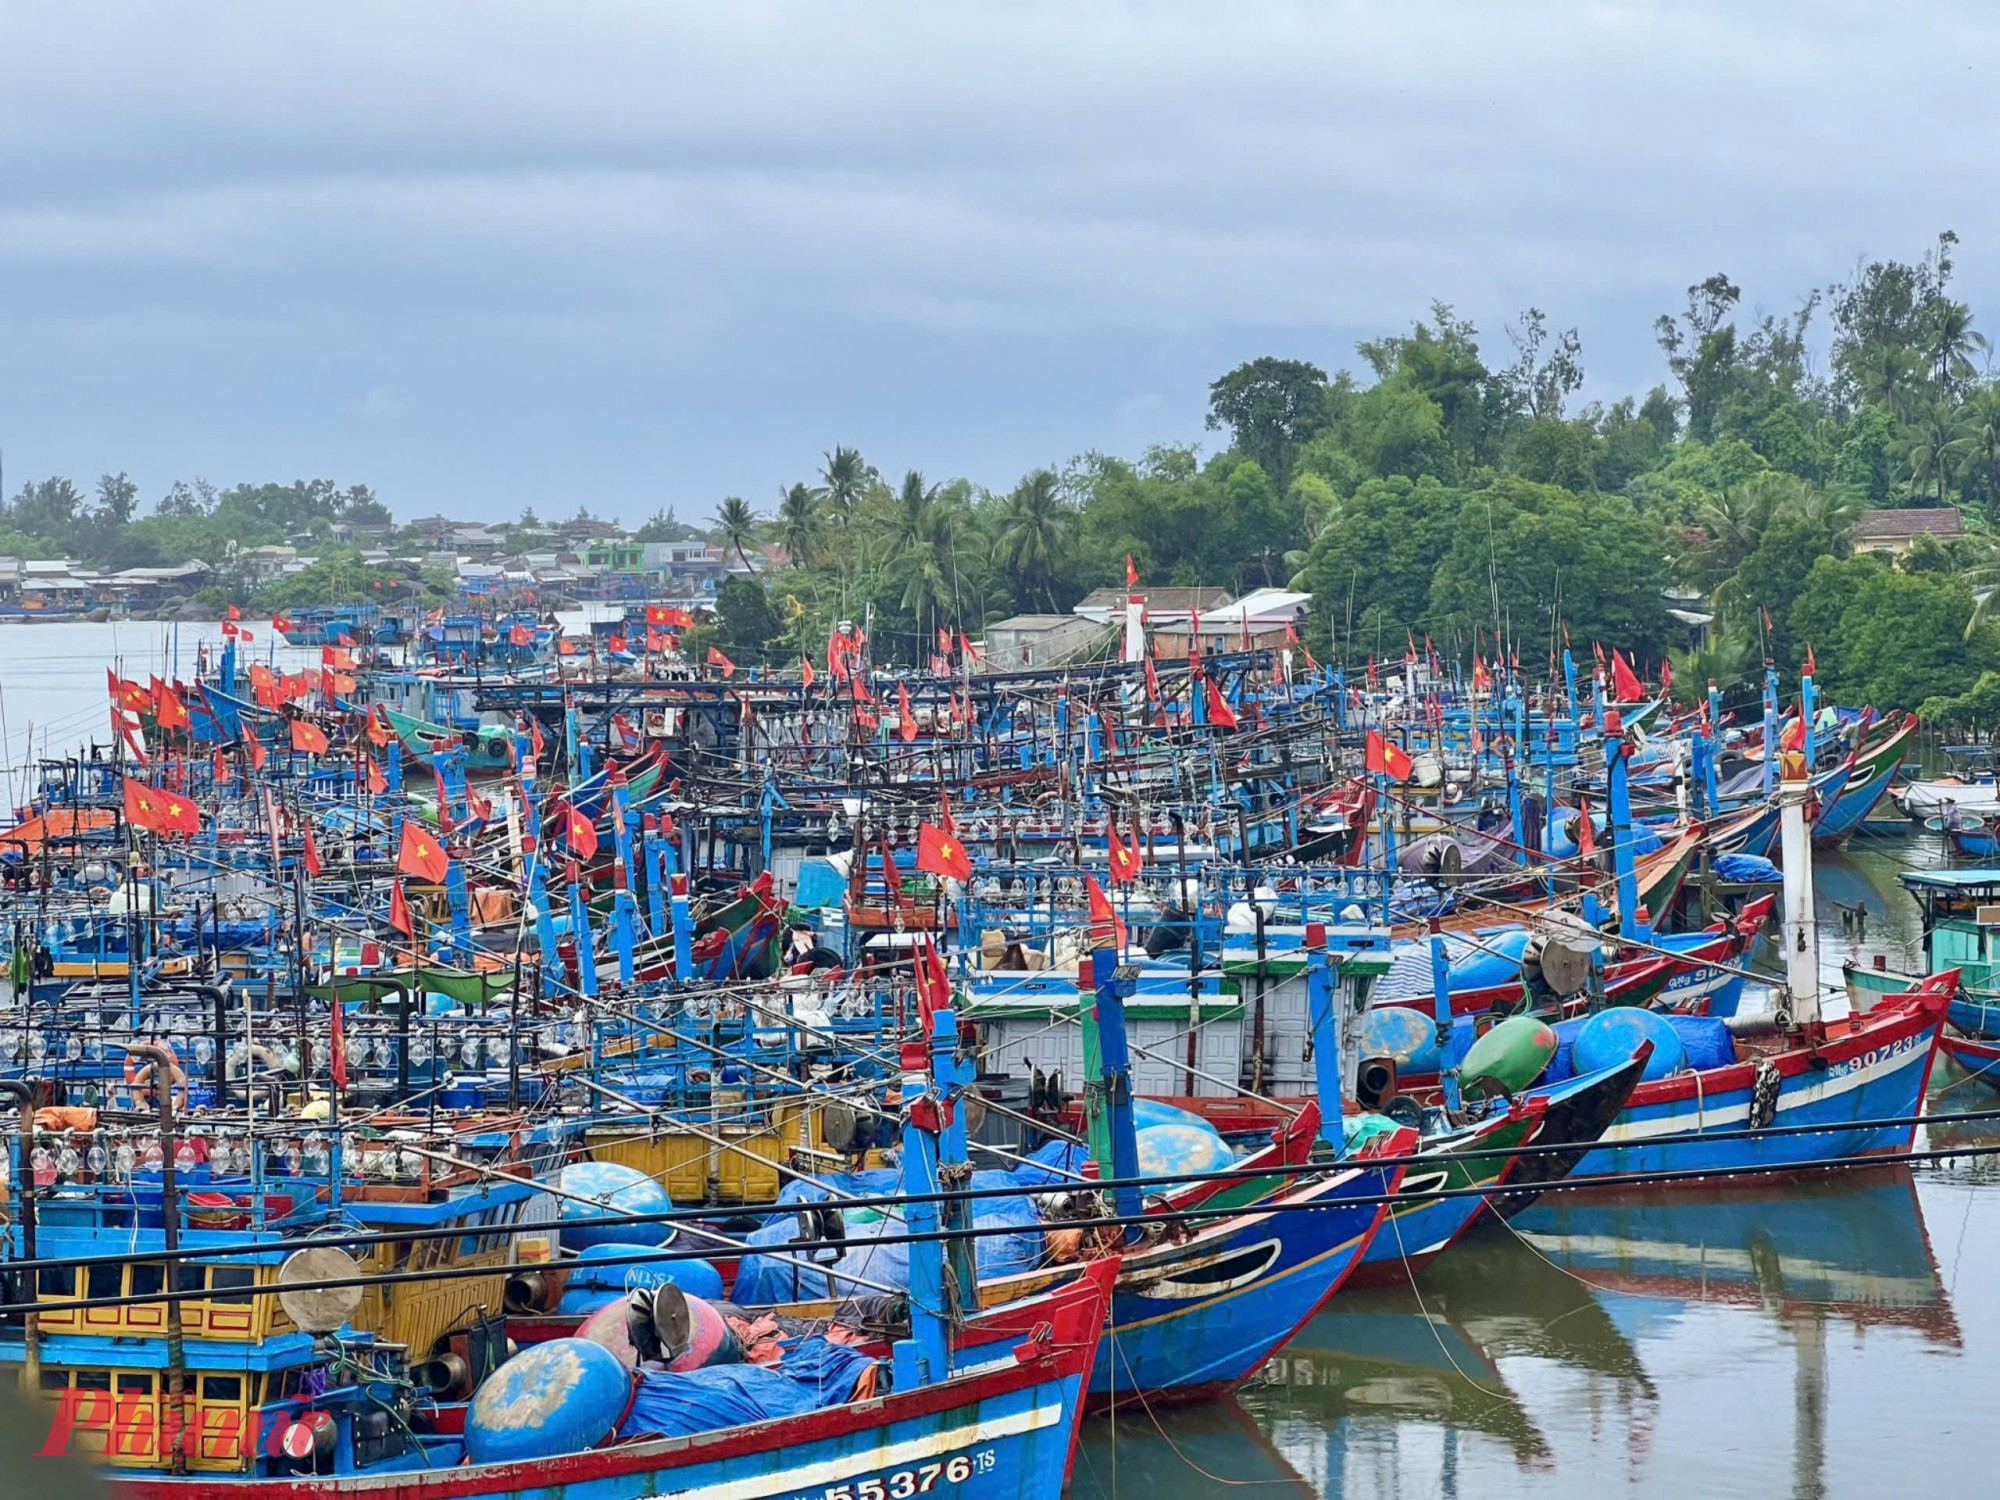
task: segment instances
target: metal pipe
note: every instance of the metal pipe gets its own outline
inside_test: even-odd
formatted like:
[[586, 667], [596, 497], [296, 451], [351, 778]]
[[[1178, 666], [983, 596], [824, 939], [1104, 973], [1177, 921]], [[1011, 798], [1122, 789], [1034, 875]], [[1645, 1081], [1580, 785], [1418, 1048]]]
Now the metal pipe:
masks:
[[[162, 1151], [162, 1200], [163, 1246], [170, 1258], [179, 1249], [178, 1224], [179, 1211], [172, 1092], [177, 1062], [164, 1045], [138, 1044], [127, 1047], [127, 1052], [152, 1062], [152, 1085], [158, 1102]], [[173, 1414], [173, 1451], [171, 1472], [178, 1477], [186, 1474], [185, 1444], [179, 1438], [188, 1430], [187, 1383], [180, 1301], [169, 1302], [166, 1315], [167, 1364], [169, 1409]]]

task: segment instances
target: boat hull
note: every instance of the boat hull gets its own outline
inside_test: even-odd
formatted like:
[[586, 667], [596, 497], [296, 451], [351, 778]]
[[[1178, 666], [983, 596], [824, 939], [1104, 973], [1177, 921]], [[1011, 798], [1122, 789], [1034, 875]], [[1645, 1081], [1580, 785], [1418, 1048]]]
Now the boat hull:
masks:
[[1642, 1083], [1595, 1148], [1572, 1170], [1571, 1180], [1628, 1174], [1743, 1169], [1775, 1170], [1907, 1149], [1915, 1133], [1912, 1125], [1841, 1128], [1859, 1121], [1905, 1119], [1917, 1114], [1933, 1063], [1948, 992], [1928, 980], [1923, 990], [1884, 1005], [1816, 1048], [1798, 1047], [1768, 1059], [1780, 1078], [1769, 1125], [1827, 1127], [1824, 1131], [1707, 1141], [1705, 1135], [1750, 1128], [1760, 1066], [1749, 1061]]

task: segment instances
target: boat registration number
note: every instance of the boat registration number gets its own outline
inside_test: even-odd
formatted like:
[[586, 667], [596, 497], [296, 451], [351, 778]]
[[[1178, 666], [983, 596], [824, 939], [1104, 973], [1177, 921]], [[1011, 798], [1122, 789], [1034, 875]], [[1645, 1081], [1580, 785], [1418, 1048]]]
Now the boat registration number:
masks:
[[913, 1496], [933, 1491], [942, 1483], [960, 1484], [994, 1469], [997, 1462], [996, 1451], [988, 1449], [968, 1454], [958, 1454], [946, 1459], [900, 1469], [878, 1477], [871, 1477], [848, 1484], [833, 1485], [798, 1500], [909, 1500]]
[[1909, 1036], [1881, 1047], [1875, 1048], [1833, 1066], [1829, 1071], [1831, 1076], [1842, 1076], [1862, 1071], [1877, 1064], [1911, 1053], [1917, 1049], [1919, 1041], [1918, 1036]]

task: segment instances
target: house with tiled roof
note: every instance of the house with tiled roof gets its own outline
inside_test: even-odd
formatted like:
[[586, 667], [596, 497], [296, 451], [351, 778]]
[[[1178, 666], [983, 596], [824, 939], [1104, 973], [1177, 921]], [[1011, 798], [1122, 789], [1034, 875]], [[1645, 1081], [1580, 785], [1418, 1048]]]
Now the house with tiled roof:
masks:
[[1898, 558], [1907, 554], [1919, 538], [1928, 536], [1942, 543], [1964, 538], [1966, 531], [1961, 513], [1954, 506], [1896, 509], [1874, 509], [1863, 512], [1850, 533], [1851, 550], [1858, 555], [1870, 553]]

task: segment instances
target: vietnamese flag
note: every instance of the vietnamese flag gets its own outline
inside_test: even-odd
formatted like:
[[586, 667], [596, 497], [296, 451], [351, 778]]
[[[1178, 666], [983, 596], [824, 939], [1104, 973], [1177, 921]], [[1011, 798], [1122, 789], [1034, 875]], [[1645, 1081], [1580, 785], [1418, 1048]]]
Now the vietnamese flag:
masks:
[[609, 651], [622, 654], [628, 651], [628, 643], [626, 637], [622, 635], [612, 635], [607, 640], [606, 644]]
[[815, 682], [815, 672], [809, 656], [802, 656], [802, 687], [809, 692]]
[[391, 730], [386, 717], [386, 711], [381, 704], [375, 704], [369, 711], [366, 730], [367, 738], [378, 748], [385, 748], [390, 744]]
[[564, 839], [568, 846], [580, 859], [587, 860], [594, 858], [598, 850], [598, 837], [593, 821], [586, 817], [573, 806], [564, 806]]
[[293, 625], [289, 618], [280, 613], [271, 617], [271, 628], [281, 634], [287, 634], [292, 630]]
[[1094, 875], [1086, 876], [1092, 942], [1093, 948], [1110, 948], [1121, 955], [1127, 945], [1127, 931], [1103, 887]]
[[161, 730], [190, 727], [191, 719], [184, 704], [171, 686], [157, 678], [152, 678], [152, 690], [156, 706], [156, 722]]
[[240, 609], [237, 605], [231, 604], [226, 608], [226, 619], [233, 622], [242, 620], [242, 614]]
[[307, 720], [301, 718], [290, 721], [290, 741], [292, 750], [322, 756], [329, 751], [330, 743], [326, 734], [316, 725]]
[[348, 651], [328, 645], [322, 648], [322, 665], [346, 670], [353, 670], [356, 664], [354, 658]]
[[710, 646], [707, 652], [707, 661], [709, 665], [720, 667], [725, 678], [731, 677], [736, 669], [734, 662], [716, 647]]
[[918, 727], [911, 710], [907, 684], [899, 681], [898, 686], [899, 719], [898, 732], [900, 737], [906, 744], [914, 742], [917, 736]]
[[254, 699], [260, 706], [277, 707], [280, 701], [277, 678], [270, 668], [261, 664], [253, 664], [249, 670]]
[[516, 623], [509, 629], [509, 644], [518, 647], [525, 647], [532, 643], [533, 635], [525, 624]]
[[265, 747], [253, 731], [247, 735], [246, 740], [252, 771], [262, 771], [266, 763], [267, 752]]
[[962, 843], [952, 834], [927, 821], [920, 825], [915, 863], [917, 869], [963, 882], [969, 880], [972, 872], [970, 858]]
[[107, 676], [112, 701], [125, 710], [136, 712], [150, 711], [154, 706], [153, 698], [146, 688], [137, 683], [123, 679], [107, 668]]
[[364, 752], [363, 763], [367, 788], [371, 794], [379, 795], [387, 790], [388, 784], [375, 760]]
[[1615, 648], [1611, 654], [1611, 662], [1615, 697], [1621, 702], [1636, 702], [1646, 697], [1643, 685], [1619, 652]]
[[308, 822], [303, 829], [303, 845], [302, 860], [305, 871], [309, 877], [318, 878], [322, 872], [322, 865], [311, 826]]
[[1217, 683], [1211, 679], [1206, 682], [1208, 713], [1209, 723], [1220, 727], [1234, 729], [1239, 727], [1237, 716], [1224, 697]]
[[185, 796], [163, 791], [127, 776], [122, 782], [125, 819], [134, 826], [160, 834], [178, 833], [195, 834], [200, 830], [199, 813], [193, 801]]
[[1408, 781], [1413, 769], [1411, 758], [1401, 746], [1384, 738], [1380, 731], [1371, 729], [1367, 733], [1364, 762], [1365, 769], [1372, 774], [1381, 774], [1399, 782]]
[[413, 924], [402, 880], [396, 880], [392, 887], [388, 920], [390, 927], [408, 936], [414, 936]]
[[420, 829], [415, 820], [404, 822], [397, 866], [399, 871], [435, 884], [445, 879], [449, 866], [449, 859], [440, 841]]
[[1136, 828], [1134, 843], [1128, 844], [1121, 837], [1115, 817], [1107, 818], [1106, 835], [1111, 879], [1114, 884], [1130, 884], [1138, 879], [1140, 860], [1137, 845]]

